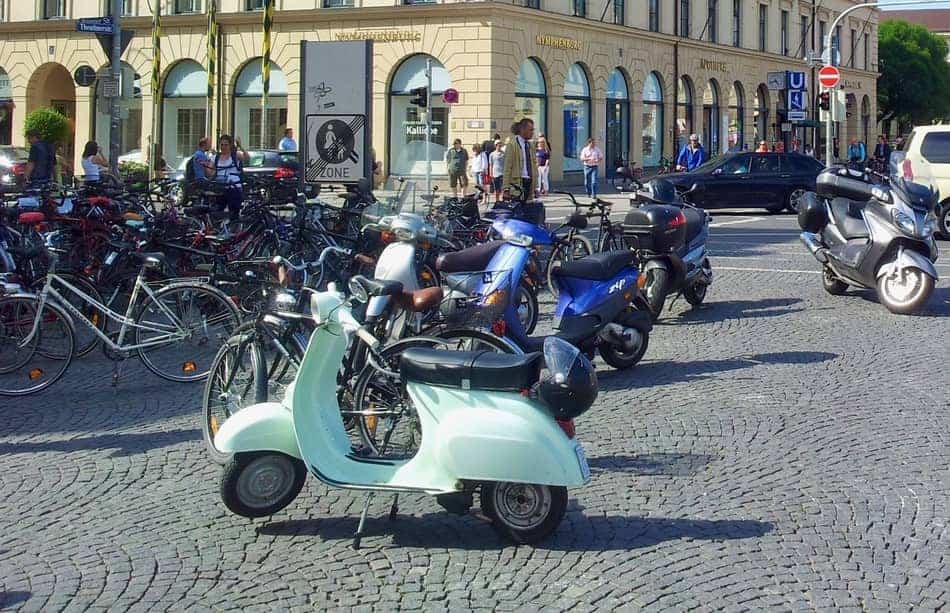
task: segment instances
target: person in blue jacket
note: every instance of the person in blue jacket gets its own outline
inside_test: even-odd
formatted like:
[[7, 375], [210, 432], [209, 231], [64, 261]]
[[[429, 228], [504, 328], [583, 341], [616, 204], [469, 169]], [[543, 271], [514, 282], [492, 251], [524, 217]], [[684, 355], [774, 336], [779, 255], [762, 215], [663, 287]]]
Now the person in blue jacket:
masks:
[[676, 171], [684, 171], [688, 172], [693, 170], [707, 161], [707, 155], [699, 140], [698, 134], [691, 134], [688, 142], [679, 153], [676, 163]]

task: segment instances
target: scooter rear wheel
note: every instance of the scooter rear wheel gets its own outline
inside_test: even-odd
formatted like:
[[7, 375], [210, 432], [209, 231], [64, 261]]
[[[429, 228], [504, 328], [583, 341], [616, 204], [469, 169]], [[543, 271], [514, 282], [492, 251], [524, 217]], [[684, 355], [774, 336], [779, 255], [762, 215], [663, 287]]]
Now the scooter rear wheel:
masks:
[[825, 291], [832, 295], [842, 295], [848, 290], [848, 284], [838, 279], [828, 267], [824, 267], [822, 275], [822, 283]]
[[532, 544], [542, 541], [556, 530], [566, 511], [568, 498], [566, 487], [558, 486], [504, 482], [490, 482], [482, 485], [480, 493], [480, 501], [483, 514], [491, 520], [493, 527], [501, 537], [518, 544]]
[[225, 506], [232, 512], [243, 517], [254, 518], [268, 516], [280, 511], [296, 498], [305, 482], [307, 471], [304, 463], [300, 460], [278, 452], [265, 451], [238, 453], [226, 464], [221, 478], [220, 493]]

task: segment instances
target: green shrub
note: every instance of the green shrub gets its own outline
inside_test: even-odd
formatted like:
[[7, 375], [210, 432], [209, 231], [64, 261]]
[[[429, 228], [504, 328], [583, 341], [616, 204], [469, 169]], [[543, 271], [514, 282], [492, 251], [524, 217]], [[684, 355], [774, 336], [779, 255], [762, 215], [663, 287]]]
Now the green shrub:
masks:
[[25, 134], [35, 130], [39, 132], [43, 140], [49, 143], [58, 143], [63, 142], [67, 139], [69, 132], [69, 126], [67, 118], [52, 108], [45, 107], [34, 110], [26, 116], [24, 127]]
[[144, 163], [129, 161], [119, 163], [119, 172], [122, 177], [130, 181], [147, 181], [149, 172], [148, 165]]

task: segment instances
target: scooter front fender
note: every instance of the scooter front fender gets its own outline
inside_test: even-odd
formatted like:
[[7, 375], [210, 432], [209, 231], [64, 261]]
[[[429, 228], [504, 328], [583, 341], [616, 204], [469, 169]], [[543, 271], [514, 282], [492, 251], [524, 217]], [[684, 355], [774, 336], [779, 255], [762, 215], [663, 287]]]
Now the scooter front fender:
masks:
[[225, 453], [235, 453], [261, 451], [274, 451], [283, 453], [295, 458], [302, 459], [295, 433], [292, 412], [280, 403], [274, 402], [266, 402], [249, 406], [231, 416], [223, 423], [214, 439], [215, 448]]
[[930, 276], [936, 281], [939, 277], [933, 262], [921, 254], [915, 251], [901, 248], [896, 258], [880, 267], [875, 276], [877, 280], [882, 277], [909, 268], [917, 268], [926, 274]]

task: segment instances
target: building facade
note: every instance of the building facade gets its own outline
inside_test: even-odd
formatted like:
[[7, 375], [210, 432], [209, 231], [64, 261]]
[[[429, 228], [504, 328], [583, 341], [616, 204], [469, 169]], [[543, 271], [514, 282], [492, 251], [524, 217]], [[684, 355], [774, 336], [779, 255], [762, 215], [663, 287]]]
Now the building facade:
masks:
[[[797, 136], [809, 144], [818, 131], [785, 121], [785, 98], [767, 85], [768, 72], [807, 69], [803, 58], [820, 43], [830, 23], [852, 0], [545, 0], [438, 2], [411, 0], [278, 0], [272, 37], [270, 97], [261, 107], [262, 0], [218, 0], [216, 85], [208, 98], [206, 0], [123, 0], [123, 28], [133, 34], [123, 56], [121, 153], [147, 149], [155, 136], [166, 161], [174, 166], [190, 155], [202, 134], [234, 133], [250, 147], [275, 147], [285, 125], [298, 126], [300, 40], [373, 40], [373, 147], [386, 175], [419, 175], [426, 167], [423, 124], [409, 91], [424, 84], [426, 58], [433, 64], [432, 159], [435, 174], [444, 174], [443, 153], [456, 137], [468, 145], [507, 133], [513, 120], [529, 115], [552, 144], [552, 179], [572, 178], [581, 169], [578, 156], [588, 137], [597, 137], [606, 153], [608, 174], [615, 160], [628, 159], [649, 168], [674, 155], [688, 134], [696, 132], [713, 153]], [[107, 71], [108, 58], [95, 36], [76, 32], [75, 19], [108, 14], [107, 0], [0, 0], [0, 143], [22, 144], [24, 115], [44, 105], [60, 109], [70, 120], [74, 138], [68, 149], [74, 158], [86, 139], [108, 143], [108, 109], [95, 83], [83, 88], [72, 77], [81, 65]], [[839, 27], [843, 86], [848, 95], [848, 119], [838, 126], [839, 139], [871, 138], [876, 114], [877, 12], [858, 10]], [[152, 61], [151, 10], [155, 1], [162, 1], [161, 94], [154, 100], [150, 86]], [[451, 87], [460, 93], [458, 104], [443, 104], [440, 93]]]

